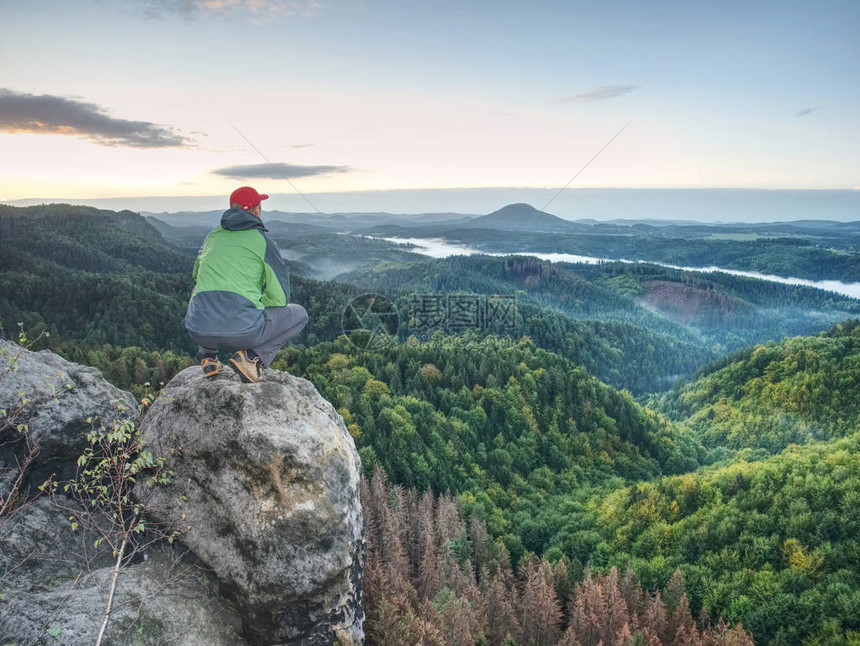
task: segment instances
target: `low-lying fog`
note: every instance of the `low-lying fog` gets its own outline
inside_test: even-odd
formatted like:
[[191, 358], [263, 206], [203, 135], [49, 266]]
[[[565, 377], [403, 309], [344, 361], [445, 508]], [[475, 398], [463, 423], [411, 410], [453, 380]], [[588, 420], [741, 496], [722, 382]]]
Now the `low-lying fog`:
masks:
[[[410, 238], [388, 237], [383, 239], [393, 243], [413, 245], [412, 251], [434, 258], [442, 258], [455, 255], [471, 255], [484, 253], [491, 256], [514, 255], [526, 255], [553, 262], [560, 262], [594, 264], [601, 262], [647, 262], [619, 259], [601, 258], [560, 253], [521, 252], [501, 253], [488, 253], [467, 245], [455, 244], [439, 238]], [[815, 281], [806, 279], [763, 274], [756, 272], [727, 269], [715, 266], [701, 267], [679, 266], [650, 261], [647, 263], [686, 271], [717, 272], [766, 280], [786, 284], [813, 287], [860, 299], [860, 283], [845, 283], [834, 280]]]

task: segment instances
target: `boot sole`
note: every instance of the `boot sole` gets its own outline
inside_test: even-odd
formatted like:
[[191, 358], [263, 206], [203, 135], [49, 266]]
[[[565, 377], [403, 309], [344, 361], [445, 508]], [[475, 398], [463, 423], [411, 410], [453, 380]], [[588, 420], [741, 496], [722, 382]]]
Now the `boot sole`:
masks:
[[[235, 361], [231, 358], [229, 361], [230, 366], [240, 377], [243, 382], [248, 383], [256, 383], [261, 379], [256, 375], [250, 375], [246, 373], [244, 368], [239, 362]], [[256, 374], [256, 367], [253, 363], [254, 367], [254, 371]]]
[[222, 372], [224, 367], [220, 362], [216, 364], [209, 364], [201, 368], [205, 377], [212, 377]]

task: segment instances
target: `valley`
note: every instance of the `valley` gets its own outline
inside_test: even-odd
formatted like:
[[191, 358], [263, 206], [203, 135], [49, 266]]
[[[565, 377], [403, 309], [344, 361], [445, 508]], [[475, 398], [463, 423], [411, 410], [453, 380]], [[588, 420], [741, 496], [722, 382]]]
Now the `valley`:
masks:
[[[679, 570], [692, 611], [742, 625], [762, 644], [850, 643], [860, 632], [860, 588], [857, 537], [860, 476], [857, 472], [860, 300], [832, 291], [721, 272], [690, 271], [648, 262], [555, 262], [522, 254], [429, 255], [377, 237], [391, 233], [390, 216], [354, 216], [337, 223], [350, 231], [333, 232], [308, 224], [275, 220], [267, 224], [292, 267], [292, 299], [308, 308], [311, 323], [299, 339], [281, 352], [272, 367], [307, 379], [337, 408], [357, 446], [367, 478], [383, 469], [392, 484], [408, 492], [450, 494], [463, 515], [484, 522], [490, 542], [527, 571], [536, 556], [575, 572], [630, 570], [649, 594], [666, 586]], [[140, 395], [197, 362], [181, 320], [190, 290], [190, 269], [204, 226], [167, 224], [132, 213], [55, 205], [22, 209], [0, 206], [0, 316], [6, 336], [13, 336], [19, 323], [31, 340], [72, 360], [99, 368], [112, 383]], [[370, 291], [390, 303], [400, 323], [383, 345], [363, 346], [362, 331], [345, 334], [344, 311], [353, 299]], [[464, 299], [477, 303], [504, 297], [516, 305], [509, 325], [462, 324], [447, 315], [432, 325], [420, 322], [416, 304], [433, 297], [446, 308]], [[760, 234], [738, 227], [737, 233], [701, 231], [698, 261], [706, 265], [726, 258], [708, 255], [709, 244], [762, 245]], [[518, 220], [488, 234], [471, 219], [455, 222], [463, 236], [448, 245], [504, 240]], [[854, 275], [836, 261], [816, 266], [823, 280]], [[847, 234], [840, 249], [817, 250], [827, 257], [853, 257]], [[802, 267], [806, 245], [782, 242], [773, 245], [802, 250], [787, 266]], [[432, 229], [429, 216], [410, 228], [409, 238]], [[689, 240], [672, 237], [674, 252], [678, 258]], [[540, 217], [540, 227], [558, 224]]]

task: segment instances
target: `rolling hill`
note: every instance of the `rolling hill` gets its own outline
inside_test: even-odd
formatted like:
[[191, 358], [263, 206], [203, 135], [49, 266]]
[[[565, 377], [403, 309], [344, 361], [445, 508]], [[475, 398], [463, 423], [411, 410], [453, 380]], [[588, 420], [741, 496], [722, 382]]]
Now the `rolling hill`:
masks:
[[731, 449], [760, 448], [776, 453], [793, 443], [800, 444], [846, 436], [860, 429], [860, 324], [855, 319], [813, 337], [798, 337], [748, 348], [711, 366], [691, 382], [678, 386], [661, 399], [658, 406], [666, 414], [689, 425], [705, 445], [712, 447], [724, 446]]

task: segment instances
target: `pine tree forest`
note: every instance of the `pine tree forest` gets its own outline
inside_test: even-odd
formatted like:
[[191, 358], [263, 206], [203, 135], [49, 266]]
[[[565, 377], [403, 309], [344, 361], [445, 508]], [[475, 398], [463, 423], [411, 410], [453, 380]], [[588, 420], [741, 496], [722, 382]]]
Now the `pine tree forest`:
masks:
[[565, 558], [553, 564], [533, 554], [522, 562], [516, 575], [504, 544], [491, 538], [481, 518], [465, 515], [456, 498], [391, 485], [383, 469], [377, 468], [371, 479], [362, 481], [362, 502], [365, 513], [367, 549], [364, 584], [367, 646], [460, 646], [468, 644], [496, 646], [752, 646], [754, 641], [741, 624], [730, 626], [720, 618], [714, 625], [705, 611], [693, 617], [681, 573], [677, 570], [664, 589], [653, 594], [644, 591], [631, 568], [622, 573], [615, 566], [604, 572], [593, 571]]

